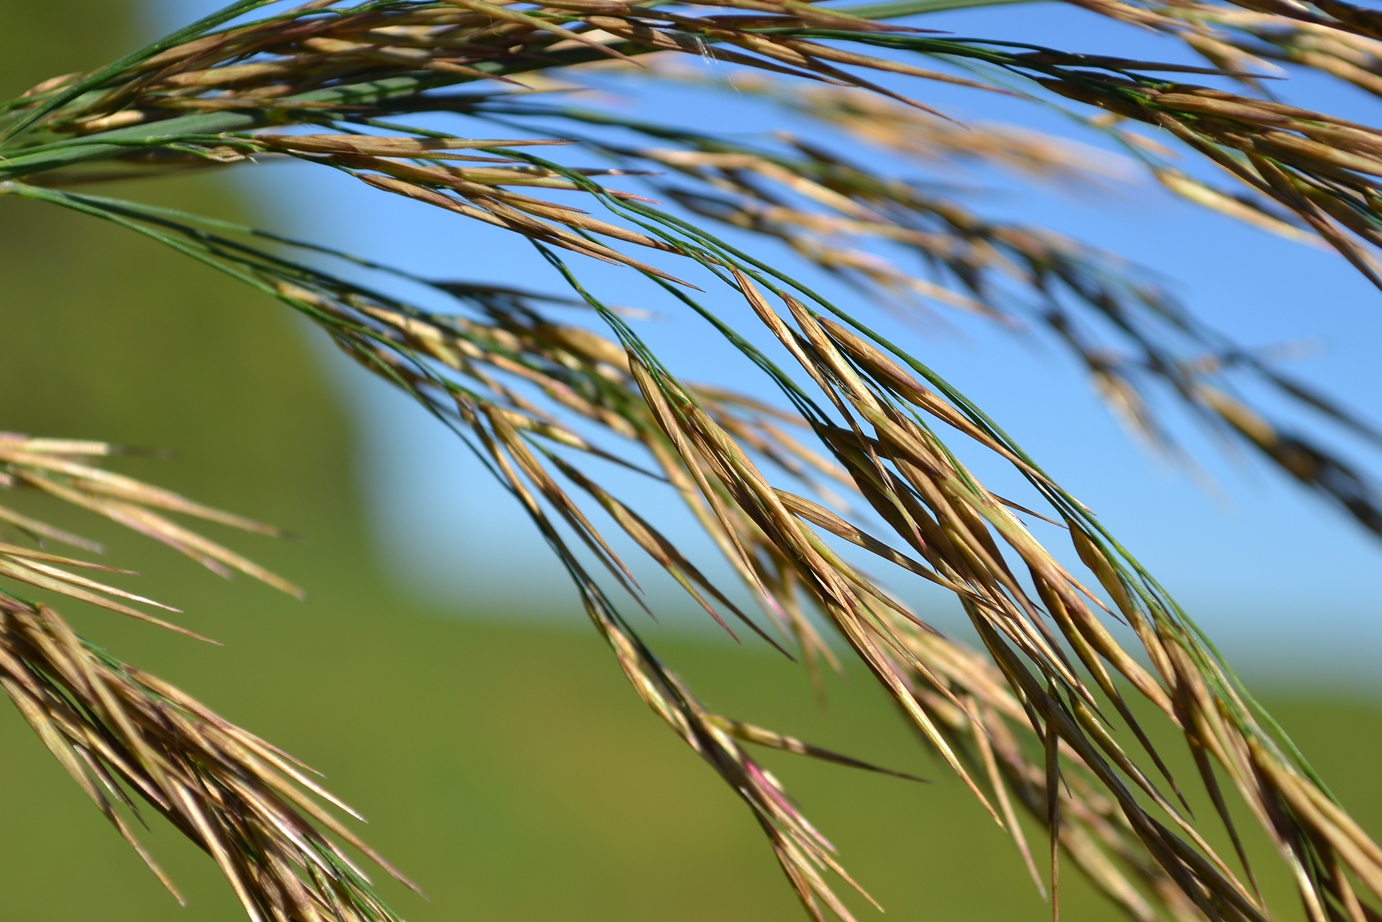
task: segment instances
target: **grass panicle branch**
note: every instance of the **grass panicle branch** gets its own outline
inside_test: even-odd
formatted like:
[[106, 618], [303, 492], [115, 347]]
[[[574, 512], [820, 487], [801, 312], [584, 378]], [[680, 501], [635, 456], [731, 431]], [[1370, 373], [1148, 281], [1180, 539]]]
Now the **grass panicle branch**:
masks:
[[[176, 897], [179, 892], [137, 840], [125, 813], [143, 822], [136, 800], [153, 808], [216, 861], [251, 919], [262, 922], [332, 918], [352, 922], [386, 922], [396, 919], [345, 847], [353, 848], [406, 882], [331, 811], [360, 816], [317, 783], [315, 771], [289, 754], [228, 721], [171, 684], [119, 661], [76, 634], [53, 607], [6, 588], [0, 592], [0, 685], [54, 757]], [[275, 528], [214, 509], [98, 466], [100, 458], [121, 452], [107, 443], [35, 438], [7, 432], [0, 436], [0, 487], [46, 494], [158, 540], [226, 577], [237, 570], [289, 593], [301, 594], [293, 585], [167, 517], [170, 512], [273, 536]], [[198, 637], [180, 626], [147, 615], [143, 608], [176, 609], [72, 572], [78, 569], [129, 575], [126, 571], [16, 544], [0, 545], [0, 573], [8, 580], [84, 602]], [[0, 522], [24, 541], [73, 545], [89, 553], [101, 553], [99, 544], [2, 506]]]
[[[729, 631], [750, 631], [818, 675], [846, 650], [869, 670], [924, 739], [1009, 834], [1031, 874], [1056, 902], [1059, 858], [1066, 855], [1131, 918], [1260, 922], [1269, 917], [1232, 816], [1231, 788], [1291, 870], [1311, 922], [1372, 919], [1382, 898], [1382, 849], [1357, 826], [1178, 605], [1095, 518], [971, 401], [851, 312], [737, 245], [744, 233], [785, 243], [795, 255], [897, 311], [942, 305], [1056, 337], [1133, 429], [1174, 453], [1179, 450], [1150, 402], [1156, 386], [1382, 534], [1382, 505], [1366, 473], [1305, 435], [1287, 432], [1234, 390], [1243, 378], [1366, 440], [1382, 441], [1369, 423], [1198, 320], [1133, 267], [1042, 228], [985, 219], [951, 193], [889, 170], [899, 159], [922, 176], [941, 161], [965, 160], [1055, 182], [1089, 182], [1061, 141], [997, 127], [965, 128], [905, 92], [935, 81], [1029, 97], [1079, 112], [1180, 195], [1281, 234], [1327, 242], [1382, 288], [1372, 249], [1382, 244], [1382, 131], [1265, 97], [1258, 72], [1270, 61], [1315, 68], [1376, 93], [1376, 15], [1345, 3], [1156, 6], [1101, 0], [1078, 5], [1182, 38], [1209, 62], [1202, 68], [934, 35], [908, 18], [955, 4], [911, 2], [852, 8], [771, 0], [723, 0], [694, 7], [602, 0], [379, 0], [354, 6], [324, 0], [297, 7], [245, 2], [103, 70], [53, 79], [0, 107], [0, 193], [74, 210], [148, 236], [304, 314], [363, 368], [407, 392], [463, 441], [524, 510], [572, 578], [589, 616], [638, 694], [746, 802], [810, 916], [852, 918], [830, 875], [851, 883], [829, 844], [746, 749], [748, 743], [880, 771], [853, 758], [711, 712], [641, 639], [606, 586], [646, 604], [633, 570], [602, 531], [614, 527]], [[214, 856], [254, 919], [391, 917], [328, 834], [363, 847], [298, 787], [326, 797], [290, 760], [150, 677], [111, 661], [73, 637], [51, 608], [7, 595], [0, 641], [5, 688], [63, 764], [124, 831], [94, 779], [121, 778]], [[246, 226], [79, 191], [82, 183], [289, 159], [526, 239], [571, 292], [563, 297], [416, 275]], [[292, 593], [295, 587], [172, 521], [175, 513], [265, 533], [273, 530], [100, 469], [105, 446], [0, 436], [0, 486], [39, 490], [152, 536], [220, 572], [239, 570]], [[669, 60], [686, 53], [727, 68], [741, 90], [836, 129], [845, 151], [791, 135], [756, 143], [545, 98], [584, 70], [686, 80]], [[686, 381], [642, 340], [635, 321], [582, 282], [573, 256], [619, 266], [713, 328], [778, 391], [773, 400]], [[611, 469], [656, 480], [687, 506], [762, 611], [746, 612], [660, 528], [600, 479]], [[142, 618], [149, 601], [79, 574], [86, 562], [10, 544], [0, 547], [0, 576]], [[982, 652], [945, 638], [859, 566], [862, 558], [950, 591], [973, 626]], [[1219, 855], [1142, 722], [1151, 718], [1179, 731], [1235, 855]], [[988, 490], [961, 458], [999, 459], [1023, 480], [1038, 511]], [[1174, 166], [1149, 129], [1218, 166], [1239, 186], [1225, 190]], [[0, 507], [0, 519], [39, 538], [82, 542]], [[428, 308], [391, 293], [400, 276], [451, 306]], [[1038, 862], [1019, 813], [1048, 832], [1050, 859]], [[589, 308], [590, 324], [555, 321], [553, 303]], [[1190, 75], [1238, 80], [1241, 94], [1180, 81]], [[467, 126], [457, 134], [405, 124], [413, 116]], [[1049, 548], [1063, 545], [1084, 564], [1075, 574]], [[1121, 646], [1109, 621], [1130, 627], [1137, 649]], [[925, 279], [901, 267], [904, 258], [932, 268]]]

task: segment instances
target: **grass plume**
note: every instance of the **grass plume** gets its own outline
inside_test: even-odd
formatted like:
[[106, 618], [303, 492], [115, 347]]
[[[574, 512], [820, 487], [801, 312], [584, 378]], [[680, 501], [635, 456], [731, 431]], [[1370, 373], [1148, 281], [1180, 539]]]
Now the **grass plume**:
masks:
[[[251, 920], [331, 919], [379, 922], [397, 918], [374, 893], [368, 877], [342, 847], [343, 842], [400, 876], [331, 812], [331, 807], [359, 819], [359, 815], [320, 786], [313, 769], [276, 747], [228, 721], [176, 687], [116, 659], [76, 634], [55, 608], [7, 589], [0, 591], [0, 686], [59, 763], [176, 897], [179, 891], [138, 841], [122, 809], [142, 821], [135, 797], [160, 814], [217, 862]], [[9, 433], [0, 436], [0, 470], [5, 488], [34, 490], [97, 514], [168, 545], [227, 577], [234, 568], [289, 593], [301, 594], [293, 585], [166, 517], [168, 511], [264, 534], [278, 534], [274, 528], [201, 505], [176, 494], [106, 470], [95, 462], [120, 450], [100, 442], [44, 439]], [[75, 570], [129, 572], [18, 545], [0, 545], [0, 572], [5, 578], [198, 637], [179, 626], [147, 615], [143, 608], [176, 609], [71, 572]], [[6, 527], [36, 541], [71, 544], [89, 552], [101, 552], [100, 545], [9, 509], [0, 509]]]
[[[773, 239], [881, 302], [946, 306], [1054, 334], [1135, 430], [1175, 451], [1145, 394], [1152, 383], [1382, 533], [1382, 511], [1367, 476], [1302, 435], [1284, 431], [1233, 392], [1234, 375], [1264, 383], [1310, 413], [1378, 441], [1368, 422], [1215, 331], [1112, 256], [1040, 228], [988, 220], [961, 201], [887, 172], [880, 148], [918, 168], [961, 157], [1044, 179], [1076, 181], [1058, 141], [991, 127], [968, 132], [916, 97], [932, 82], [1028, 95], [1084, 114], [1169, 187], [1204, 205], [1296, 237], [1315, 235], [1382, 288], [1372, 249], [1382, 244], [1382, 131], [1264, 97], [1252, 67], [1269, 60], [1305, 65], [1368, 88], [1377, 17], [1345, 2], [1158, 7], [1094, 0], [1079, 5], [1182, 38], [1209, 60], [1203, 68], [937, 35], [896, 21], [937, 7], [923, 2], [854, 8], [771, 0], [727, 0], [691, 7], [600, 0], [311, 3], [297, 7], [250, 0], [99, 71], [53, 79], [0, 106], [0, 193], [74, 210], [158, 240], [305, 315], [363, 368], [408, 392], [465, 442], [524, 510], [571, 577], [591, 620], [640, 697], [731, 786], [758, 821], [809, 915], [852, 918], [830, 875], [851, 883], [826, 840], [747, 751], [747, 743], [872, 769], [852, 758], [709, 711], [620, 614], [609, 585], [644, 603], [634, 573], [590, 516], [596, 509], [727, 629], [751, 631], [816, 672], [837, 662], [826, 633], [838, 637], [1011, 837], [1032, 874], [1057, 902], [1059, 856], [1067, 855], [1130, 917], [1257, 921], [1269, 918], [1233, 824], [1227, 786], [1274, 841], [1312, 922], [1374, 918], [1382, 895], [1382, 850], [1348, 815], [1186, 614], [1095, 517], [971, 401], [861, 318], [713, 232], [717, 224]], [[61, 762], [126, 832], [94, 781], [120, 776], [215, 857], [253, 918], [391, 918], [331, 838], [360, 844], [298, 787], [325, 796], [289, 759], [154, 679], [109, 660], [74, 637], [50, 608], [12, 596], [4, 603], [5, 688]], [[289, 159], [525, 239], [570, 290], [561, 297], [411, 274], [251, 227], [79, 191], [83, 182]], [[583, 67], [668, 77], [660, 59], [687, 54], [753, 73], [748, 90], [838, 130], [852, 158], [792, 136], [758, 144], [541, 97]], [[218, 571], [238, 570], [290, 592], [291, 584], [171, 521], [173, 512], [262, 532], [271, 530], [98, 468], [105, 445], [0, 437], [3, 485], [36, 489], [150, 535]], [[712, 326], [776, 391], [774, 401], [687, 382], [578, 276], [583, 258], [618, 265]], [[762, 609], [744, 612], [652, 521], [620, 500], [592, 460], [655, 479], [685, 503]], [[17, 546], [0, 547], [0, 575], [132, 615], [149, 601], [71, 572], [85, 563]], [[1237, 855], [1218, 855], [1137, 717], [1134, 695], [1180, 732]], [[976, 631], [982, 653], [943, 637], [854, 562], [863, 555], [951, 592]], [[1040, 514], [987, 489], [961, 457], [998, 458], [1024, 479]], [[1220, 166], [1238, 186], [1226, 190], [1174, 169], [1141, 125]], [[431, 310], [390, 292], [400, 276], [452, 305]], [[1045, 826], [1051, 845], [1041, 868], [1017, 811]], [[556, 299], [588, 308], [594, 324], [562, 324], [550, 315]], [[454, 135], [399, 120], [446, 115], [469, 129]], [[1237, 79], [1241, 94], [1180, 81], [1195, 75]], [[773, 344], [762, 349], [725, 317], [732, 309]], [[1140, 649], [1126, 650], [1107, 628], [1111, 618], [1130, 626]], [[921, 258], [932, 278], [902, 270], [886, 250]], [[7, 523], [56, 541], [59, 533], [0, 510]], [[1047, 547], [1067, 543], [1085, 567], [1074, 574]]]

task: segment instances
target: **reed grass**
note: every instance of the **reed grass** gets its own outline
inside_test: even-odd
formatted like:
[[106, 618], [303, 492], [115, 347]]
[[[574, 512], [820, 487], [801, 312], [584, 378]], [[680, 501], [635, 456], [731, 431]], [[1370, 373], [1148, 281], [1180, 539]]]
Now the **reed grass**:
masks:
[[[780, 0], [731, 0], [687, 6], [600, 0], [379, 0], [288, 5], [245, 0], [105, 67], [44, 82], [0, 107], [0, 193], [81, 212], [159, 241], [301, 312], [365, 369], [411, 394], [476, 453], [562, 561], [589, 616], [637, 693], [722, 778], [756, 818], [808, 914], [852, 919], [835, 881], [853, 884], [827, 840], [752, 755], [754, 745], [886, 771], [708, 709], [619, 612], [613, 589], [641, 600], [635, 576], [589, 516], [596, 508], [729, 631], [751, 631], [816, 674], [848, 649], [1011, 837], [1034, 879], [1058, 908], [1059, 859], [1068, 858], [1133, 919], [1267, 920], [1233, 817], [1234, 797], [1274, 841], [1312, 922], [1377, 919], [1382, 892], [1382, 850], [1345, 810], [1186, 614], [1095, 517], [970, 400], [863, 319], [719, 235], [717, 225], [771, 238], [891, 310], [966, 309], [1006, 326], [1050, 330], [1132, 428], [1172, 453], [1180, 451], [1147, 395], [1157, 387], [1382, 534], [1378, 494], [1358, 465], [1274, 424], [1235, 389], [1245, 378], [1376, 443], [1382, 438], [1363, 418], [1231, 341], [1113, 256], [1045, 229], [988, 220], [960, 199], [886, 171], [881, 150], [921, 171], [957, 157], [1012, 171], [1033, 181], [1086, 182], [1088, 157], [1059, 139], [993, 126], [966, 128], [916, 98], [937, 81], [1053, 105], [1109, 135], [1140, 167], [1189, 200], [1290, 237], [1323, 240], [1380, 288], [1382, 132], [1267, 97], [1260, 76], [1275, 61], [1378, 91], [1378, 14], [1340, 1], [1157, 5], [1091, 0], [1077, 5], [1184, 41], [1206, 66], [1162, 64], [926, 32], [924, 13], [982, 4], [927, 0], [849, 7]], [[0, 682], [55, 756], [132, 843], [116, 804], [142, 797], [213, 856], [253, 919], [395, 919], [338, 841], [383, 863], [317, 801], [334, 802], [294, 760], [153, 677], [116, 662], [75, 636], [53, 609], [13, 591], [0, 601]], [[274, 159], [336, 170], [369, 186], [527, 239], [603, 330], [553, 320], [550, 294], [420, 277], [268, 231], [82, 191], [83, 184], [200, 169], [247, 169]], [[236, 570], [293, 594], [297, 587], [171, 519], [178, 514], [272, 535], [274, 530], [102, 469], [110, 445], [0, 437], [2, 486], [39, 491], [143, 533], [224, 574]], [[754, 144], [699, 126], [654, 123], [568, 102], [565, 91], [583, 70], [618, 70], [633, 79], [694, 80], [672, 62], [684, 53], [717, 63], [742, 91], [833, 128], [849, 156], [800, 136]], [[592, 258], [641, 276], [675, 307], [700, 316], [762, 374], [770, 396], [687, 383], [645, 344], [634, 320], [579, 279]], [[624, 503], [591, 460], [654, 478], [684, 502], [762, 609], [747, 613], [650, 519]], [[72, 571], [103, 567], [21, 545], [0, 545], [0, 577], [149, 621], [156, 603]], [[859, 567], [868, 556], [953, 593], [984, 647], [975, 651], [937, 632]], [[1194, 817], [1129, 698], [1143, 698], [1183, 736], [1218, 817]], [[986, 489], [961, 456], [998, 458], [1024, 479], [1038, 512]], [[97, 548], [40, 522], [0, 508], [0, 520], [33, 538]], [[1173, 165], [1168, 142], [1223, 168], [1223, 187]], [[391, 292], [399, 276], [451, 300], [450, 311], [429, 310]], [[1087, 572], [1071, 573], [1026, 522], [1074, 549]], [[464, 135], [408, 125], [409, 116], [453, 115]], [[751, 336], [720, 316], [728, 300], [762, 324]], [[1211, 824], [1226, 826], [1235, 856], [1219, 855], [1206, 836]], [[1238, 92], [1178, 81], [1196, 75], [1234, 80]], [[1130, 626], [1138, 649], [1120, 645], [1109, 621]], [[895, 256], [919, 257], [934, 273], [919, 278]], [[1047, 832], [1044, 850], [1022, 832], [1029, 819]]]

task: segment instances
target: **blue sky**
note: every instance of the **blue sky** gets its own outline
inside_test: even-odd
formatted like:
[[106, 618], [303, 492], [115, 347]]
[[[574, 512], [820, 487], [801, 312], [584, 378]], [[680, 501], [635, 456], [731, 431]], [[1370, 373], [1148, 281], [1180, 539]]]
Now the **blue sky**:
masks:
[[[1065, 486], [1087, 503], [1230, 653], [1273, 657], [1285, 652], [1319, 658], [1344, 654], [1357, 670], [1382, 650], [1382, 603], [1373, 577], [1382, 572], [1382, 546], [1337, 512], [1258, 462], [1188, 424], [1176, 429], [1217, 485], [1209, 489], [1132, 442], [1092, 393], [1087, 381], [1054, 345], [954, 316], [924, 331], [897, 328], [906, 346], [987, 410]], [[1114, 252], [1128, 255], [1164, 279], [1195, 313], [1248, 345], [1304, 344], [1288, 370], [1340, 396], [1373, 420], [1382, 419], [1382, 297], [1334, 254], [1277, 238], [1187, 205], [1145, 181], [1107, 185], [1092, 192], [1024, 191], [984, 174], [955, 174], [948, 178], [994, 186], [976, 202], [986, 214], [1046, 225]], [[573, 620], [581, 617], [558, 569], [512, 501], [491, 484], [454, 438], [407, 401], [322, 353], [359, 420], [361, 486], [381, 556], [405, 586], [449, 611], [477, 610], [504, 596], [520, 609]], [[263, 181], [243, 181], [267, 217], [316, 239], [430, 275], [561, 290], [560, 283], [522, 244], [437, 211], [365, 190], [324, 170], [265, 167]], [[925, 26], [961, 34], [1165, 60], [1184, 57], [1177, 45], [1060, 4], [1036, 3], [928, 17]], [[687, 377], [745, 384], [751, 379], [720, 360], [707, 330], [666, 303], [654, 304], [624, 273], [596, 266], [589, 276], [609, 301], [650, 307], [665, 314], [645, 324], [648, 338]], [[628, 111], [753, 137], [765, 131], [765, 110], [729, 94], [656, 86], [620, 102]], [[1001, 118], [1068, 134], [1071, 126], [1030, 105], [929, 84], [910, 88], [914, 95], [962, 118]], [[1289, 98], [1376, 124], [1382, 104], [1321, 80], [1293, 82]], [[151, 10], [150, 30], [182, 23], [217, 4], [191, 0], [160, 0]], [[1329, 440], [1382, 469], [1382, 460], [1339, 434], [1323, 430]], [[653, 597], [676, 612], [688, 607], [660, 589]], [[631, 496], [670, 514], [667, 503], [635, 490]]]

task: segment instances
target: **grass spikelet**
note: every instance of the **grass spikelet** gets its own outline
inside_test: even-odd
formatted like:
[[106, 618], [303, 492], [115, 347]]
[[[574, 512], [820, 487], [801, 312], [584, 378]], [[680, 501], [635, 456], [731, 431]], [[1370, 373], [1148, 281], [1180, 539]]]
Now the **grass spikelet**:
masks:
[[[103, 469], [92, 460], [119, 452], [116, 447], [100, 443], [46, 440], [11, 433], [0, 436], [0, 486], [33, 489], [97, 514], [163, 543], [225, 577], [236, 570], [300, 598], [303, 590], [240, 555], [174, 522], [161, 512], [170, 512], [268, 536], [280, 536], [277, 528], [203, 505], [176, 494]], [[132, 610], [87, 593], [77, 594], [81, 585], [103, 594], [150, 604], [149, 600], [44, 567], [47, 578], [40, 581], [9, 570], [29, 571], [34, 568], [17, 559], [11, 559], [6, 575], [134, 615]], [[24, 517], [15, 516], [5, 519], [22, 532], [90, 550], [100, 550], [97, 544]], [[89, 563], [56, 558], [48, 562], [89, 569], [105, 569]], [[0, 551], [0, 563], [6, 555]]]

